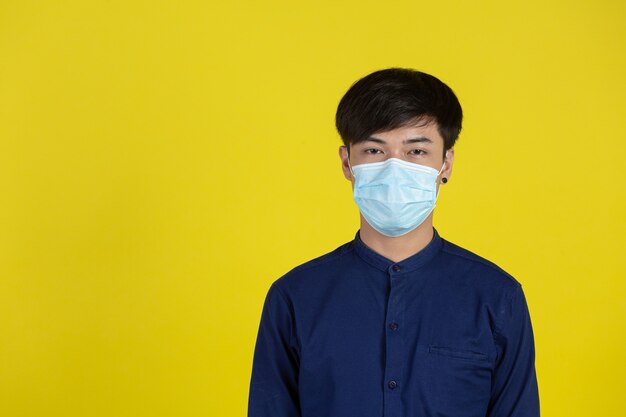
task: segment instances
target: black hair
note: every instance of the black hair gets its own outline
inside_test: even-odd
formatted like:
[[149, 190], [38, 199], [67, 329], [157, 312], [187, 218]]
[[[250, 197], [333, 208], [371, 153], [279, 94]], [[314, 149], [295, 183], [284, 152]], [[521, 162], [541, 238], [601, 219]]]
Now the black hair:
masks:
[[423, 122], [436, 121], [439, 133], [444, 140], [444, 152], [454, 146], [462, 127], [462, 109], [458, 100], [451, 88], [434, 76], [416, 70], [403, 68], [388, 68], [371, 73], [354, 83], [342, 98], [338, 106], [336, 116], [336, 127], [346, 147], [368, 139], [373, 134]]

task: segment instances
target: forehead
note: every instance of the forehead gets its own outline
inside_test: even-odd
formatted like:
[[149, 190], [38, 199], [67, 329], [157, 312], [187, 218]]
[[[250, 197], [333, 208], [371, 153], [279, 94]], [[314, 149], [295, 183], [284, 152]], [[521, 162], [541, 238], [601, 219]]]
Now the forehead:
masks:
[[430, 122], [413, 123], [390, 130], [380, 131], [372, 134], [369, 138], [360, 143], [366, 144], [369, 142], [377, 142], [392, 145], [399, 145], [418, 142], [423, 145], [437, 147], [443, 147], [444, 141], [438, 130], [438, 124], [434, 121], [428, 121]]

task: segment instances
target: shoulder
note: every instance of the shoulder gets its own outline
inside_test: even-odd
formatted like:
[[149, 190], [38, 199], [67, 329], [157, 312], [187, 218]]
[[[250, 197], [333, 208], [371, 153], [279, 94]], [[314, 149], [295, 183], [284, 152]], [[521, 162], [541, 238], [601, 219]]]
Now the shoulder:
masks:
[[485, 284], [499, 287], [507, 291], [514, 292], [522, 285], [516, 278], [495, 263], [471, 251], [446, 240], [443, 240], [442, 249], [442, 254], [447, 258], [446, 263], [455, 270], [464, 273], [461, 275], [472, 277], [476, 284]]
[[276, 287], [284, 292], [288, 292], [288, 287], [301, 287], [306, 284], [311, 282], [313, 277], [320, 279], [332, 275], [332, 272], [340, 269], [340, 265], [345, 264], [345, 257], [353, 253], [353, 240], [341, 245], [335, 249], [329, 252], [298, 265], [273, 282], [272, 286]]
[[495, 263], [475, 253], [450, 242], [443, 240], [442, 253], [451, 272], [453, 282], [460, 285], [466, 290], [471, 289], [470, 293], [479, 294], [489, 308], [493, 315], [496, 332], [501, 333], [506, 327], [505, 323], [510, 323], [511, 318], [518, 314], [522, 314], [527, 311], [526, 301], [521, 282]]

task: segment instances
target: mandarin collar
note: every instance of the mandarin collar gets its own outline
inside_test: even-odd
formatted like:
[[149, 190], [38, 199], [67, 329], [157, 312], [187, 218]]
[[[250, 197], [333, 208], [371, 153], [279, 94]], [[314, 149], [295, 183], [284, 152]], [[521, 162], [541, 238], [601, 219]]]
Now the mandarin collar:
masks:
[[422, 266], [432, 259], [439, 251], [442, 246], [443, 240], [439, 235], [436, 229], [433, 226], [433, 238], [422, 250], [399, 262], [395, 262], [374, 251], [361, 240], [360, 235], [360, 230], [356, 232], [354, 240], [354, 245], [356, 253], [366, 262], [378, 269], [392, 273], [399, 274], [412, 271]]

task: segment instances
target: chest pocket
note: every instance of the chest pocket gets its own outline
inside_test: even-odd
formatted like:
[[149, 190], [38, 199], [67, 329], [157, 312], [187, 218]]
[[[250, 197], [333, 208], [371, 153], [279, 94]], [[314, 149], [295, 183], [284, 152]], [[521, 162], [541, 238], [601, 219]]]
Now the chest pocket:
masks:
[[462, 359], [473, 361], [484, 362], [490, 360], [486, 354], [467, 350], [462, 350], [439, 346], [429, 346], [429, 353], [443, 356], [451, 358]]
[[433, 397], [438, 399], [435, 406], [439, 415], [466, 416], [484, 416], [490, 399], [491, 386], [492, 364], [487, 354], [474, 351], [442, 346], [436, 346], [430, 345], [426, 357], [427, 389]]

